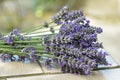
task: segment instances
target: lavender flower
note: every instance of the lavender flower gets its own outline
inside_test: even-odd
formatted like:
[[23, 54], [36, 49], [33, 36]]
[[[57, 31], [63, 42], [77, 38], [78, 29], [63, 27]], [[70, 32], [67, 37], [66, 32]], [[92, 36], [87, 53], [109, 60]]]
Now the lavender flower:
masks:
[[97, 33], [102, 33], [103, 30], [99, 27], [96, 29]]
[[54, 16], [53, 22], [58, 25], [58, 23], [61, 22], [61, 24], [59, 24], [61, 26], [58, 34], [56, 34], [50, 41], [50, 39], [47, 35], [44, 39], [44, 44], [46, 47], [47, 51], [53, 52], [53, 57], [57, 59], [58, 65], [60, 65], [62, 73], [63, 72], [68, 72], [77, 74], [77, 73], [86, 75], [90, 74], [90, 72], [94, 69], [98, 67], [98, 63], [99, 64], [107, 65], [108, 64], [106, 60], [106, 53], [103, 48], [102, 44], [98, 42], [97, 35], [98, 34], [102, 33], [102, 30], [99, 26], [98, 28], [90, 25], [90, 20], [89, 20], [86, 18], [81, 10], [69, 11], [69, 8], [65, 7], [61, 9], [58, 14]]
[[14, 29], [13, 30], [13, 34], [15, 35], [19, 35], [19, 32], [17, 28], [16, 28]]
[[34, 53], [35, 49], [34, 47], [26, 47], [24, 48], [20, 51], [25, 53], [33, 51]]
[[25, 40], [23, 35], [20, 35], [20, 40]]
[[30, 54], [30, 60], [33, 62], [37, 60], [38, 58], [39, 57], [35, 55], [35, 51], [31, 51]]
[[5, 54], [2, 54], [0, 58], [3, 60], [1, 61], [7, 62], [11, 62], [11, 55], [7, 54], [3, 53]]
[[13, 40], [11, 36], [8, 36], [6, 39], [6, 43], [8, 44], [12, 44], [13, 42]]
[[47, 68], [51, 68], [51, 59], [49, 58], [48, 57], [45, 61], [45, 65]]

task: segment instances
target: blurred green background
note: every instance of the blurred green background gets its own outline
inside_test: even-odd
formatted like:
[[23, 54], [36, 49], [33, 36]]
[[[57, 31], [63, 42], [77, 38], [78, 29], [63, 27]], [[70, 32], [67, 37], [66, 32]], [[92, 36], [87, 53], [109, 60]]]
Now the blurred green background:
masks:
[[52, 16], [58, 11], [65, 5], [67, 5], [69, 6], [71, 10], [76, 9], [83, 9], [86, 16], [90, 19], [94, 21], [101, 22], [107, 24], [119, 24], [120, 20], [120, 0], [0, 0], [0, 32], [7, 32], [12, 30], [12, 29], [17, 27], [18, 29], [22, 30], [26, 30], [33, 27], [41, 24], [46, 21], [48, 21], [49, 22]]

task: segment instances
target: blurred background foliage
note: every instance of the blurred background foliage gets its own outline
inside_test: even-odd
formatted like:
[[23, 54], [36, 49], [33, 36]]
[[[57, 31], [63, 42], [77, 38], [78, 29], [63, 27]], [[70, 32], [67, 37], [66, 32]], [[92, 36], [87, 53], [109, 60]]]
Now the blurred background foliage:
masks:
[[50, 22], [51, 16], [52, 16], [58, 11], [65, 5], [68, 5], [72, 11], [72, 9], [83, 9], [86, 15], [92, 19], [99, 20], [97, 21], [102, 21], [108, 23], [119, 23], [120, 19], [120, 0], [0, 0], [0, 32], [7, 32], [12, 30], [12, 29], [17, 27], [18, 29], [22, 30], [26, 30], [33, 27], [41, 24], [46, 21]]

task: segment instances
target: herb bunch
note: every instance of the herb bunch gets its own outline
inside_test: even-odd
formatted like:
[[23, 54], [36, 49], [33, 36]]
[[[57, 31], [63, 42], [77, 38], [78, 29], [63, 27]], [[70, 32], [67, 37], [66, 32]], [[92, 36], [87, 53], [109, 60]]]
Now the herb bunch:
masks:
[[[70, 11], [68, 7], [66, 6], [65, 6], [55, 15], [52, 17], [52, 21], [53, 22], [49, 23], [45, 22], [45, 24], [34, 28], [24, 34], [22, 34], [16, 29], [12, 29], [14, 30], [6, 35], [0, 34], [0, 59], [5, 62], [18, 61], [27, 63], [31, 62], [35, 62], [37, 60], [41, 61], [39, 62], [44, 62], [45, 66], [50, 67], [57, 64], [61, 69], [62, 72], [65, 73], [71, 73], [80, 74], [89, 75], [91, 71], [99, 67], [97, 66], [100, 65], [109, 65], [109, 64], [106, 60], [107, 52], [105, 51], [101, 42], [98, 42], [98, 35], [102, 33], [103, 31], [101, 27], [97, 27], [90, 25], [90, 20], [89, 20], [84, 16], [83, 11], [79, 10], [76, 10]], [[33, 34], [34, 31], [38, 30], [45, 27], [46, 28], [50, 28], [50, 30], [53, 34], [42, 35], [32, 36], [27, 36]], [[49, 26], [51, 25], [49, 24], [54, 23], [58, 26], [60, 26], [59, 32], [56, 34], [53, 27], [51, 27]], [[38, 34], [36, 33], [34, 33], [34, 34]]]

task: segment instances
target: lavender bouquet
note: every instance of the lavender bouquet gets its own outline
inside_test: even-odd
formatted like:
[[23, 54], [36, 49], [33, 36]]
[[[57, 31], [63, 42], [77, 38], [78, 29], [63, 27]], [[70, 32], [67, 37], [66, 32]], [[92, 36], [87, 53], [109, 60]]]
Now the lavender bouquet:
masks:
[[[18, 33], [20, 32], [16, 29], [6, 35], [2, 34], [0, 36], [0, 46], [1, 60], [5, 62], [18, 61], [27, 63], [31, 62], [35, 62], [37, 60], [43, 62], [44, 62], [45, 66], [50, 67], [52, 67], [52, 65], [56, 65], [56, 64], [60, 67], [62, 72], [65, 73], [71, 73], [88, 75], [93, 70], [99, 67], [97, 66], [100, 65], [109, 65], [107, 61], [106, 60], [106, 56], [108, 55], [104, 49], [102, 45], [102, 43], [98, 42], [98, 40], [97, 35], [101, 33], [102, 33], [103, 30], [99, 27], [92, 26], [90, 25], [90, 21], [86, 18], [81, 10], [70, 11], [68, 7], [66, 6], [65, 6], [54, 16], [52, 18], [52, 22], [50, 23], [45, 22], [45, 24], [40, 27], [35, 28], [24, 34]], [[43, 27], [50, 28], [51, 34], [44, 35], [28, 36], [28, 34], [31, 35], [33, 34], [32, 32]], [[51, 25], [49, 24], [54, 23], [58, 26], [60, 26], [59, 32], [58, 33], [54, 33], [54, 27], [49, 26]], [[39, 33], [37, 32], [38, 33], [34, 33], [35, 34]], [[43, 32], [38, 32], [41, 33]]]

